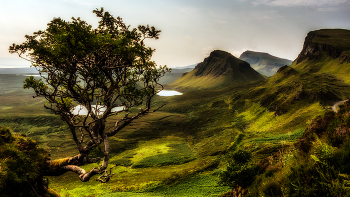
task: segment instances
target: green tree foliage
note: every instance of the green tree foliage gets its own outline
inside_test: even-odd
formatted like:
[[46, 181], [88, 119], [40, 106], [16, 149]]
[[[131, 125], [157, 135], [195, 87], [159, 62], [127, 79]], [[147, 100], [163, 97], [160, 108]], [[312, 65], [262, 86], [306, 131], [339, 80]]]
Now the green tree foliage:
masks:
[[9, 129], [0, 127], [0, 196], [15, 196], [22, 197], [42, 195], [40, 196], [52, 196], [48, 190], [48, 183], [43, 177], [42, 171], [47, 167], [47, 161], [49, 158], [49, 153], [43, 149], [39, 148], [36, 142], [23, 136], [14, 136], [10, 133]]
[[[60, 18], [54, 18], [48, 25], [46, 30], [35, 32], [33, 36], [26, 35], [26, 41], [19, 45], [13, 44], [9, 49], [10, 53], [16, 53], [21, 57], [29, 60], [41, 75], [41, 79], [30, 77], [25, 80], [24, 88], [33, 88], [37, 97], [44, 97], [49, 102], [44, 106], [57, 114], [68, 124], [74, 140], [77, 145], [79, 151], [78, 155], [58, 164], [53, 165], [56, 172], [70, 170], [76, 172], [82, 181], [87, 181], [95, 174], [102, 174], [108, 166], [109, 152], [108, 137], [113, 136], [132, 121], [150, 112], [152, 98], [162, 86], [157, 81], [169, 70], [166, 66], [158, 68], [151, 58], [154, 49], [144, 46], [144, 39], [158, 39], [160, 31], [148, 26], [139, 26], [133, 29], [123, 23], [120, 17], [115, 18], [109, 13], [102, 9], [93, 11], [100, 20], [96, 29], [79, 18], [72, 18], [72, 21], [65, 21]], [[86, 163], [98, 161], [100, 158], [89, 158], [90, 150], [102, 144], [104, 145], [104, 155], [101, 167], [88, 172], [76, 166]], [[105, 128], [105, 122], [108, 117], [117, 115], [124, 112], [124, 117], [117, 121], [114, 128], [108, 132]], [[87, 115], [74, 114], [71, 109], [78, 104], [83, 106], [89, 111]], [[141, 109], [138, 113], [130, 115], [130, 109], [136, 106]], [[111, 109], [122, 106], [124, 110], [115, 112]], [[99, 179], [103, 182], [108, 181], [109, 177], [104, 176], [105, 180]]]

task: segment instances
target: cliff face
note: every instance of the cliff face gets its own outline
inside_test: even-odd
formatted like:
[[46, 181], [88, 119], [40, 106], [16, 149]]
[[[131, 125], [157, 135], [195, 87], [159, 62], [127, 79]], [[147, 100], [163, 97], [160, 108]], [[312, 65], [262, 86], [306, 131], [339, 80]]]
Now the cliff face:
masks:
[[329, 56], [334, 59], [340, 58], [350, 63], [350, 57], [348, 52], [350, 49], [350, 30], [336, 29], [324, 29], [322, 30], [318, 30], [309, 32], [306, 37], [304, 43], [303, 48], [298, 57], [294, 60], [297, 64], [308, 58], [310, 60], [316, 60], [321, 57], [323, 52]]

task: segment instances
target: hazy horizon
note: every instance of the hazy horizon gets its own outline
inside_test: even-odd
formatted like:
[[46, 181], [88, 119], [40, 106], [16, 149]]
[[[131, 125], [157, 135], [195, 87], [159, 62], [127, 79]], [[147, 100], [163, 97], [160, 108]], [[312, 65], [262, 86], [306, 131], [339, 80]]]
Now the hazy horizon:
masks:
[[103, 7], [115, 17], [120, 16], [127, 25], [131, 25], [131, 28], [136, 27], [140, 24], [154, 26], [162, 31], [159, 40], [146, 41], [146, 45], [156, 49], [152, 59], [159, 65], [166, 65], [170, 67], [183, 67], [201, 62], [213, 50], [218, 49], [228, 51], [237, 57], [246, 50], [265, 52], [284, 59], [294, 60], [301, 51], [305, 36], [309, 31], [326, 28], [337, 28], [350, 29], [350, 0], [310, 0], [306, 1], [298, 0], [241, 0], [231, 1], [223, 0], [163, 1], [155, 0], [146, 2], [141, 0], [120, 1], [103, 0], [99, 1], [85, 0], [57, 0], [53, 1], [32, 0], [23, 2], [16, 2], [4, 1], [0, 2], [1, 15], [3, 19], [0, 23], [2, 30], [0, 34], [0, 68], [12, 68], [25, 66], [29, 67], [30, 63], [20, 58], [15, 54], [9, 54], [8, 47], [14, 43], [19, 44], [25, 41], [25, 34], [32, 35], [33, 32], [46, 29], [46, 25], [55, 17], [60, 17], [65, 20], [71, 20], [71, 17], [79, 17], [96, 28], [98, 20], [92, 12], [94, 9]]

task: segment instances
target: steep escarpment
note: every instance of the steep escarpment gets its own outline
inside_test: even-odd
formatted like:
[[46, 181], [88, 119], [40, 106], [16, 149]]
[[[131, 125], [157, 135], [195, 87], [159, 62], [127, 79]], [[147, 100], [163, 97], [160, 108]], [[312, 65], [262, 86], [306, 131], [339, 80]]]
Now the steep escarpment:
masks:
[[339, 29], [325, 29], [313, 31], [308, 33], [305, 39], [304, 46], [299, 55], [290, 66], [283, 66], [261, 86], [251, 90], [246, 98], [252, 98], [262, 106], [278, 115], [284, 114], [291, 110], [295, 109], [301, 105], [308, 105], [312, 103], [317, 103], [324, 107], [329, 106], [338, 101], [346, 99], [350, 96], [350, 78], [348, 77], [350, 73], [350, 63], [346, 61], [350, 51], [350, 31]]
[[235, 57], [231, 54], [227, 52], [219, 50], [214, 50], [209, 57], [205, 58], [203, 62], [199, 63], [192, 71], [184, 75], [179, 79], [170, 85], [181, 89], [186, 88], [197, 89], [201, 89], [219, 87], [224, 87], [235, 84], [241, 84], [259, 80], [264, 80], [265, 78], [251, 67], [248, 63], [239, 59]]
[[292, 64], [292, 61], [287, 59], [280, 58], [275, 56], [273, 56], [267, 53], [251, 51], [246, 51], [238, 58], [249, 63], [253, 69], [266, 76], [271, 76], [275, 74], [278, 69], [285, 65], [289, 65], [288, 66]]
[[331, 75], [340, 80], [346, 82], [344, 83], [350, 84], [350, 78], [348, 77], [350, 73], [350, 30], [340, 29], [322, 29], [320, 30], [312, 31], [308, 33], [305, 39], [303, 48], [300, 53], [291, 66], [297, 71], [301, 73], [313, 74], [324, 74]]
[[350, 63], [350, 30], [340, 29], [322, 29], [320, 30], [312, 31], [308, 33], [306, 37], [304, 42], [303, 49], [295, 60], [296, 64], [300, 63], [306, 59], [311, 60], [319, 60], [324, 52], [326, 54], [333, 59], [341, 58]]

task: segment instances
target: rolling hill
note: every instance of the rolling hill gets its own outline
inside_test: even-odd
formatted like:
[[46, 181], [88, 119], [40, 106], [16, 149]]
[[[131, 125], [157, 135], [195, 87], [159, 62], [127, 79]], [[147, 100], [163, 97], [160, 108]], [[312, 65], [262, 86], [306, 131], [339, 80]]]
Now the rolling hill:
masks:
[[292, 62], [291, 60], [284, 59], [273, 56], [267, 53], [251, 51], [246, 51], [238, 58], [249, 63], [253, 69], [254, 69], [259, 72], [259, 73], [269, 77], [275, 74], [279, 68], [285, 65], [289, 65], [293, 63]]
[[224, 51], [218, 50], [214, 50], [209, 57], [205, 58], [203, 62], [199, 63], [192, 71], [184, 75], [179, 79], [169, 85], [178, 89], [199, 89], [216, 88], [229, 86], [234, 84], [238, 85], [239, 84], [248, 83], [253, 81], [264, 80], [265, 78], [260, 74], [250, 67], [250, 66], [247, 62], [240, 60], [229, 53]]

